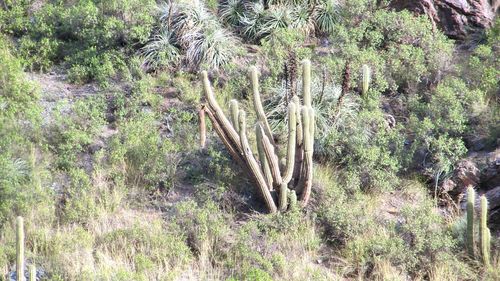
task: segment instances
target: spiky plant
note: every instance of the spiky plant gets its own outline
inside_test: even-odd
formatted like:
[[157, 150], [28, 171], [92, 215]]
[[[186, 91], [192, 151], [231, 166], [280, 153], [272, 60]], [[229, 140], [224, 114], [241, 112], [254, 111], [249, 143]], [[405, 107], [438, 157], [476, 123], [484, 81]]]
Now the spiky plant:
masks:
[[29, 281], [36, 281], [36, 266], [33, 264], [32, 263], [29, 267]]
[[291, 9], [290, 14], [290, 27], [299, 30], [305, 34], [306, 36], [313, 32], [314, 28], [314, 21], [311, 15], [311, 10], [309, 6], [305, 4], [298, 4]]
[[266, 12], [262, 3], [258, 2], [250, 5], [249, 6], [246, 13], [242, 16], [240, 20], [242, 27], [242, 35], [246, 37], [249, 40], [254, 41], [258, 40], [261, 33], [261, 28], [263, 24], [265, 17]]
[[481, 205], [480, 214], [479, 234], [480, 236], [480, 246], [481, 254], [484, 264], [487, 268], [490, 264], [490, 231], [487, 226], [487, 222], [488, 204], [486, 196], [482, 195], [480, 199], [480, 207]]
[[19, 216], [16, 221], [16, 274], [17, 280], [21, 281], [25, 281], [24, 270], [25, 266], [24, 265], [25, 260], [24, 259], [24, 238], [25, 240], [24, 231], [24, 223], [23, 218]]
[[238, 26], [240, 25], [240, 21], [244, 14], [245, 10], [245, 1], [239, 0], [224, 0], [226, 1], [221, 1], [219, 5], [219, 12], [218, 10], [219, 15], [222, 20], [223, 21], [233, 26]]
[[[254, 105], [257, 119], [256, 130], [258, 154], [259, 161], [257, 161], [250, 147], [246, 130], [246, 113], [240, 109], [236, 101], [230, 101], [230, 119], [228, 119], [218, 104], [213, 94], [207, 72], [202, 72], [202, 76], [207, 104], [203, 106], [214, 128], [234, 160], [249, 174], [255, 183], [269, 211], [275, 212], [279, 209], [284, 211], [288, 209], [287, 199], [289, 193], [288, 188], [292, 189], [293, 194], [299, 193], [302, 205], [306, 205], [309, 200], [312, 186], [313, 166], [313, 155], [315, 124], [315, 113], [311, 106], [310, 71], [310, 62], [306, 60], [303, 64], [303, 98], [304, 106], [300, 106], [300, 101], [297, 96], [293, 96], [293, 102], [289, 103], [287, 113], [288, 125], [288, 139], [285, 166], [281, 167], [277, 149], [280, 147], [276, 144], [261, 102], [257, 68], [251, 67], [250, 74]], [[279, 196], [272, 196], [277, 191]]]
[[314, 6], [314, 20], [317, 30], [327, 34], [330, 34], [334, 32], [335, 23], [337, 22], [339, 11], [339, 6], [337, 0], [321, 0]]
[[154, 35], [146, 45], [140, 50], [140, 54], [143, 59], [143, 67], [147, 69], [152, 69], [152, 70], [166, 67], [170, 65], [176, 65], [180, 60], [180, 50], [177, 46], [175, 37], [173, 33], [167, 29], [163, 29], [159, 34]]
[[371, 70], [369, 66], [365, 64], [362, 68], [362, 95], [365, 96], [367, 95], [370, 85], [371, 81]]
[[215, 16], [200, 3], [196, 4], [190, 3], [173, 3], [160, 5], [160, 18], [162, 25], [161, 30], [169, 30], [169, 42], [175, 42], [185, 53], [185, 60], [187, 65], [193, 69], [198, 69], [202, 64], [213, 69], [218, 69], [230, 62], [232, 58], [236, 55], [236, 48], [238, 41], [230, 32], [223, 28]]
[[475, 201], [475, 191], [473, 187], [470, 185], [467, 189], [467, 201], [466, 205], [467, 213], [467, 230], [466, 234], [467, 240], [467, 248], [469, 256], [473, 258], [475, 255], [475, 246], [474, 219], [475, 213], [474, 209]]

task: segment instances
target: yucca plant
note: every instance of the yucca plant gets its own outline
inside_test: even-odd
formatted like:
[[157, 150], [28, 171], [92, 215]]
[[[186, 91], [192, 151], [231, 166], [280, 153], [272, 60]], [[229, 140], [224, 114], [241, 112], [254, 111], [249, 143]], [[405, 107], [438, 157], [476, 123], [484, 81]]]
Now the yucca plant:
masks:
[[224, 22], [229, 24], [233, 26], [239, 26], [241, 18], [244, 16], [245, 9], [245, 5], [248, 5], [247, 1], [237, 0], [226, 0], [220, 2], [218, 12], [220, 17]]
[[318, 4], [315, 5], [314, 10], [314, 20], [317, 30], [326, 34], [330, 34], [334, 31], [335, 23], [337, 22], [339, 11], [339, 6], [336, 0], [320, 0]]
[[314, 21], [311, 15], [311, 9], [309, 5], [303, 4], [298, 4], [291, 9], [290, 14], [290, 27], [299, 30], [305, 34], [305, 35], [309, 35], [314, 29]]
[[[205, 65], [213, 69], [218, 69], [230, 62], [235, 55], [238, 43], [236, 39], [230, 32], [223, 28], [215, 16], [200, 3], [176, 3], [168, 4], [164, 3], [159, 8], [160, 14], [161, 30], [170, 30], [166, 37], [170, 43], [175, 42], [185, 53], [185, 60], [187, 65], [193, 69], [198, 69], [201, 65]], [[164, 38], [158, 38], [152, 42], [150, 47], [146, 46], [146, 50], [153, 49], [163, 42], [159, 40]], [[151, 59], [155, 58], [155, 52], [152, 52]]]
[[152, 37], [150, 41], [140, 50], [140, 54], [143, 59], [143, 67], [147, 69], [156, 69], [165, 67], [171, 65], [177, 65], [181, 58], [180, 49], [177, 47], [175, 37], [173, 33], [167, 29], [164, 29], [158, 34]]
[[265, 17], [265, 11], [264, 6], [260, 2], [256, 2], [258, 3], [251, 4], [247, 10], [247, 12], [242, 16], [240, 20], [242, 27], [242, 35], [246, 37], [249, 40], [256, 41], [261, 38], [259, 38], [261, 30]]
[[272, 213], [279, 209], [285, 212], [289, 207], [287, 200], [290, 193], [298, 193], [303, 206], [308, 203], [312, 187], [313, 165], [313, 154], [315, 126], [315, 115], [311, 105], [311, 87], [310, 62], [306, 59], [303, 63], [303, 107], [298, 96], [292, 97], [293, 101], [289, 103], [287, 108], [288, 130], [285, 164], [283, 166], [278, 156], [278, 146], [269, 125], [260, 97], [257, 68], [251, 67], [250, 72], [254, 106], [257, 118], [257, 123], [255, 127], [258, 153], [258, 158], [255, 157], [251, 149], [247, 135], [246, 120], [246, 113], [240, 109], [236, 101], [231, 101], [229, 118], [228, 119], [216, 100], [211, 87], [207, 72], [202, 72], [202, 76], [207, 104], [202, 106], [221, 140], [233, 158], [254, 181], [268, 209]]

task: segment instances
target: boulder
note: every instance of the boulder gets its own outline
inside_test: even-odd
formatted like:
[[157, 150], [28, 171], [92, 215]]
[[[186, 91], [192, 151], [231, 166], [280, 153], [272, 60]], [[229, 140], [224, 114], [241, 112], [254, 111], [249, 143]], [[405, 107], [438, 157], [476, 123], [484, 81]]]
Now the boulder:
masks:
[[480, 32], [486, 28], [490, 27], [494, 19], [496, 13], [500, 5], [500, 0], [414, 0], [410, 1], [404, 0], [393, 0], [390, 5], [393, 9], [400, 10], [406, 9], [421, 15], [427, 15], [430, 19], [434, 27], [440, 29], [448, 36], [453, 39], [460, 40], [465, 40], [471, 34]]

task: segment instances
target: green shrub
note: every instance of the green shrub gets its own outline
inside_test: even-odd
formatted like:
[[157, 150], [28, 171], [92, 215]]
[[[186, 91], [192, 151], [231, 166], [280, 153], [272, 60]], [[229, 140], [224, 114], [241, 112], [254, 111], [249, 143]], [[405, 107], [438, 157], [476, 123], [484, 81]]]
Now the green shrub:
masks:
[[[13, 32], [20, 40], [19, 48], [26, 66], [31, 69], [48, 70], [53, 64], [65, 61], [70, 68], [69, 75], [72, 82], [82, 83], [95, 80], [105, 85], [106, 80], [125, 68], [125, 59], [135, 52], [136, 48], [146, 43], [155, 22], [153, 16], [153, 8], [155, 4], [154, 0], [141, 1], [137, 0], [111, 1], [91, 0], [93, 1], [60, 1], [45, 3], [33, 10], [29, 1], [22, 1], [20, 8], [11, 8], [4, 20], [7, 24], [4, 29]], [[13, 22], [9, 15], [13, 11], [12, 17], [20, 21], [19, 23]], [[0, 19], [5, 18], [0, 13]]]
[[21, 61], [13, 56], [10, 51], [12, 47], [3, 36], [0, 36], [0, 80], [0, 125], [0, 171], [0, 225], [11, 216], [24, 213], [30, 205], [38, 201], [44, 193], [39, 185], [34, 185], [37, 168], [36, 160], [33, 155], [39, 142], [39, 138], [41, 119], [41, 109], [38, 104], [39, 94], [36, 85], [28, 81], [22, 70]]

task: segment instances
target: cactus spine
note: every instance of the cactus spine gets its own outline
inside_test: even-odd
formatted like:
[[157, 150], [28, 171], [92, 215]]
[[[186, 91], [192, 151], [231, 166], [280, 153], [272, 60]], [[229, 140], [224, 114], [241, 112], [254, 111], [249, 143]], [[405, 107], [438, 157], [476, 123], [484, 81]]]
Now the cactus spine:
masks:
[[362, 68], [362, 94], [364, 97], [368, 93], [371, 80], [371, 71], [368, 65], [364, 64]]
[[480, 199], [481, 210], [480, 211], [480, 225], [479, 229], [480, 237], [480, 247], [484, 265], [487, 266], [491, 265], [490, 264], [490, 232], [487, 226], [487, 213], [488, 203], [486, 198], [483, 194]]
[[467, 213], [467, 234], [466, 232], [467, 240], [467, 247], [468, 253], [470, 257], [474, 257], [475, 255], [475, 248], [474, 225], [474, 212], [475, 196], [475, 192], [472, 186], [467, 187], [467, 201], [466, 205]]
[[16, 276], [18, 281], [25, 281], [24, 274], [24, 238], [25, 240], [24, 231], [24, 225], [23, 218], [19, 216], [16, 221], [16, 256], [17, 260], [16, 265]]
[[[249, 143], [246, 130], [246, 113], [239, 109], [237, 101], [233, 100], [230, 103], [230, 122], [215, 99], [206, 70], [201, 73], [207, 104], [202, 106], [213, 125], [215, 130], [231, 155], [250, 176], [255, 182], [270, 212], [276, 212], [279, 206], [280, 211], [286, 211], [288, 207], [292, 208], [297, 200], [297, 194], [300, 195], [302, 206], [308, 203], [312, 186], [314, 127], [314, 111], [311, 106], [311, 63], [307, 59], [303, 64], [303, 98], [304, 106], [301, 107], [299, 96], [293, 96], [288, 106], [288, 134], [285, 166], [281, 167], [277, 151], [279, 147], [276, 144], [262, 105], [259, 91], [258, 70], [253, 66], [249, 70], [253, 96], [253, 103], [257, 118], [255, 129], [259, 161], [256, 160]], [[273, 196], [271, 191], [276, 189], [278, 196]], [[286, 204], [289, 199], [291, 204]]]

